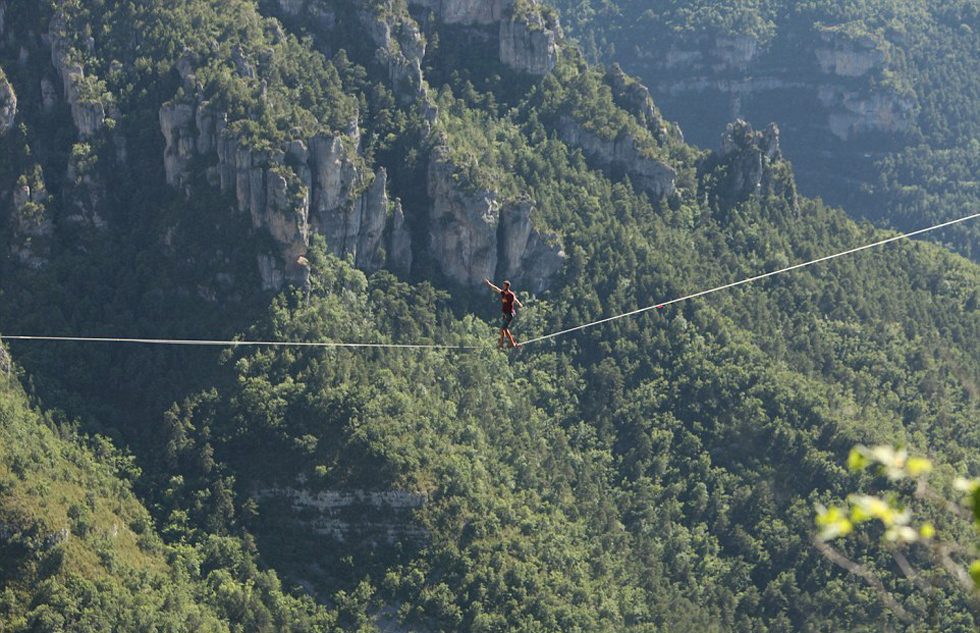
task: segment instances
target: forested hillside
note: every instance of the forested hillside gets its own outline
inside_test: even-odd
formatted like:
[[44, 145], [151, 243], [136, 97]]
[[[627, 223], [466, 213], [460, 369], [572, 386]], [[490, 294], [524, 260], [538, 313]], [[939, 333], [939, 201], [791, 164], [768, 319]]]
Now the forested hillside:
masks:
[[[716, 147], [717, 130], [738, 116], [760, 125], [776, 120], [787, 135], [786, 149], [806, 194], [844, 205], [850, 213], [896, 228], [913, 229], [939, 219], [951, 219], [980, 206], [976, 177], [979, 119], [976, 106], [980, 60], [980, 6], [971, 0], [930, 3], [903, 0], [786, 2], [782, 1], [556, 0], [552, 3], [561, 9], [567, 32], [581, 43], [592, 59], [606, 64], [616, 62], [645, 81], [668, 116], [679, 120], [690, 140], [704, 147]], [[945, 238], [959, 252], [977, 261], [978, 228], [966, 225]]]
[[[285, 0], [78, 0], [36, 3], [0, 2], [3, 135], [0, 139], [0, 333], [450, 345], [460, 349], [181, 347], [9, 341], [0, 357], [0, 418], [0, 620], [3, 630], [462, 631], [916, 631], [928, 620], [944, 631], [976, 630], [972, 598], [941, 574], [926, 600], [873, 539], [848, 542], [846, 554], [879, 573], [915, 621], [900, 620], [865, 583], [835, 567], [812, 546], [815, 502], [831, 503], [855, 487], [843, 461], [855, 442], [903, 444], [934, 459], [939, 482], [980, 471], [980, 267], [935, 245], [905, 242], [533, 345], [518, 353], [495, 350], [498, 302], [482, 280], [510, 278], [524, 303], [514, 332], [522, 340], [885, 238], [886, 234], [799, 193], [778, 127], [719, 126], [717, 152], [691, 146], [635, 77], [595, 64], [566, 37], [557, 12], [536, 2]], [[943, 538], [972, 539], [936, 515], [934, 524]]]

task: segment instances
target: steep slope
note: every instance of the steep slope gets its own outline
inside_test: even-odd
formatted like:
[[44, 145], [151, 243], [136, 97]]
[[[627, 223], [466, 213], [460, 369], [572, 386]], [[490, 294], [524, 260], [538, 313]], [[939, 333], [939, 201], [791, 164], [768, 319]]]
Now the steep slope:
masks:
[[[699, 2], [610, 0], [556, 0], [552, 3], [561, 9], [568, 32], [604, 63], [618, 62], [647, 83], [660, 106], [682, 124], [690, 140], [704, 147], [714, 147], [720, 129], [740, 116], [759, 126], [775, 120], [787, 134], [785, 150], [795, 166], [804, 192], [845, 206], [850, 212], [900, 229], [911, 229], [939, 219], [949, 219], [978, 204], [973, 175], [977, 161], [972, 141], [980, 124], [974, 106], [980, 48], [977, 32], [977, 6], [971, 2], [920, 3], [895, 0], [884, 2]], [[977, 228], [965, 226], [945, 237], [960, 252], [976, 260]]]
[[[736, 124], [725, 129], [717, 153], [692, 148], [661, 114], [643, 85], [616, 69], [598, 70], [561, 36], [554, 14], [536, 3], [191, 0], [121, 5], [88, 0], [63, 6], [60, 46], [29, 37], [24, 65], [8, 43], [0, 60], [18, 97], [16, 124], [5, 136], [0, 185], [18, 195], [1, 280], [0, 324], [9, 331], [386, 342], [434, 342], [474, 346], [475, 353], [365, 350], [210, 350], [16, 344], [39, 399], [131, 450], [143, 472], [132, 485], [169, 547], [222, 552], [255, 544], [260, 559], [337, 613], [338, 627], [432, 630], [756, 631], [912, 629], [894, 618], [860, 582], [841, 574], [811, 549], [812, 502], [840, 496], [851, 484], [840, 463], [853, 442], [904, 442], [962, 473], [980, 469], [977, 386], [980, 382], [980, 268], [933, 246], [905, 244], [560, 339], [511, 358], [494, 352], [492, 327], [474, 315], [492, 317], [498, 305], [473, 289], [487, 275], [510, 275], [530, 305], [518, 323], [519, 337], [548, 332], [876, 240], [881, 234], [798, 194], [778, 129]], [[939, 612], [943, 630], [972, 630], [968, 598], [945, 586], [925, 606], [875, 548], [856, 542], [850, 554], [883, 574], [911, 613]], [[19, 4], [6, 12], [20, 38], [49, 27], [57, 13]], [[545, 74], [512, 62], [542, 51], [552, 65]], [[209, 583], [240, 567], [216, 552]], [[380, 236], [385, 256], [362, 258]], [[520, 40], [528, 45], [524, 55], [501, 54]], [[407, 247], [411, 266], [396, 265]]]
[[214, 535], [197, 544], [164, 545], [148, 512], [133, 495], [129, 480], [140, 475], [131, 457], [121, 454], [103, 438], [89, 440], [29, 407], [16, 381], [5, 376], [0, 384], [0, 621], [6, 631], [107, 630], [231, 631], [236, 630], [326, 630], [338, 623], [338, 614], [315, 606], [309, 599], [298, 599], [284, 593], [274, 573], [259, 570], [249, 547], [234, 537]]

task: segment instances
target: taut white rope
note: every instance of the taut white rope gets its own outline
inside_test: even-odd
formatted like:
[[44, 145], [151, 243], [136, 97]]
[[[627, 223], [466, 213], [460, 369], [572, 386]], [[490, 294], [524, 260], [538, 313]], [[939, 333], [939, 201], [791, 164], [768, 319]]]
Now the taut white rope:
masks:
[[232, 347], [244, 346], [261, 347], [302, 347], [325, 348], [374, 348], [472, 350], [476, 347], [467, 346], [407, 344], [359, 343], [329, 342], [275, 341], [220, 340], [139, 338], [105, 337], [36, 336], [18, 335], [0, 335], [0, 340], [79, 342], [148, 344], [153, 345], [209, 346]]
[[[430, 344], [401, 344], [367, 343], [280, 341], [212, 340], [108, 337], [34, 336], [24, 335], [0, 335], [1, 340], [120, 343], [163, 345], [238, 347], [242, 346], [263, 347], [359, 348], [392, 349], [419, 349], [472, 351], [480, 348], [472, 346], [461, 346]], [[653, 305], [542, 336], [525, 341], [522, 346], [554, 338], [609, 322], [621, 319], [757, 281], [884, 245], [975, 219], [980, 218], [980, 212], [971, 215], [889, 238], [838, 253], [755, 276]]]
[[980, 212], [968, 216], [926, 228], [888, 238], [880, 241], [781, 269], [752, 277], [657, 304], [571, 328], [525, 341], [522, 346], [562, 336], [577, 331], [678, 303], [785, 273], [804, 268], [820, 263], [916, 236], [925, 233], [937, 230], [980, 217]]

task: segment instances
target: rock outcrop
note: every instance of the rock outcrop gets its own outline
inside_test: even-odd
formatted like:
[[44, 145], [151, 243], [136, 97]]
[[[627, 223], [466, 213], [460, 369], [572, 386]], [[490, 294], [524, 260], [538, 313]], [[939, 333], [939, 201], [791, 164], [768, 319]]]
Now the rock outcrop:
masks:
[[536, 293], [544, 289], [563, 264], [565, 256], [555, 235], [544, 235], [533, 229], [531, 219], [534, 203], [527, 200], [501, 203], [494, 192], [486, 190], [474, 190], [461, 179], [447, 147], [437, 147], [433, 152], [428, 169], [427, 184], [431, 205], [429, 211], [429, 241], [430, 253], [447, 277], [457, 283], [470, 285], [492, 277], [507, 277]]
[[[678, 96], [685, 104], [692, 94], [702, 94], [701, 100], [712, 101], [712, 93], [725, 96], [729, 104], [727, 115], [732, 119], [759, 116], [758, 109], [772, 99], [785, 99], [789, 90], [821, 106], [805, 112], [812, 120], [791, 122], [809, 128], [818, 125], [840, 140], [851, 141], [863, 135], [879, 133], [904, 133], [910, 128], [915, 109], [915, 99], [886, 81], [880, 81], [882, 74], [889, 70], [889, 43], [873, 35], [850, 32], [846, 26], [816, 26], [816, 33], [793, 34], [810, 47], [799, 51], [801, 59], [795, 68], [783, 65], [750, 35], [681, 39], [663, 53], [653, 48], [637, 52], [641, 63], [648, 66], [645, 76], [658, 78], [651, 86], [660, 100], [668, 104]], [[810, 68], [800, 67], [807, 56], [811, 61]], [[689, 130], [697, 125], [685, 121]], [[766, 104], [763, 112], [771, 112]]]
[[362, 545], [368, 543], [423, 542], [429, 534], [413, 520], [413, 512], [425, 506], [429, 499], [425, 495], [401, 490], [379, 491], [334, 491], [312, 492], [304, 488], [283, 487], [258, 490], [253, 496], [261, 503], [274, 503], [285, 504], [287, 510], [302, 518], [298, 522], [319, 535], [331, 537], [341, 542], [355, 541]]
[[[739, 120], [728, 125], [724, 134], [719, 152], [710, 158], [702, 168], [702, 173], [713, 171], [722, 174], [713, 193], [733, 201], [740, 201], [758, 193], [768, 192], [785, 197], [793, 207], [797, 209], [797, 192], [790, 170], [786, 169], [782, 174], [777, 174], [776, 166], [783, 162], [780, 144], [780, 131], [773, 122], [763, 131], [756, 132], [749, 123]], [[724, 165], [724, 170], [718, 171]]]
[[561, 116], [558, 126], [559, 137], [570, 145], [581, 148], [588, 157], [604, 168], [628, 173], [636, 186], [656, 196], [669, 196], [675, 194], [677, 171], [667, 164], [644, 155], [637, 146], [636, 140], [628, 134], [612, 139], [605, 139], [588, 130], [579, 122], [570, 116]]
[[69, 43], [66, 36], [66, 27], [63, 15], [57, 11], [50, 22], [47, 38], [51, 47], [52, 63], [62, 80], [65, 97], [71, 109], [72, 119], [81, 138], [91, 138], [104, 127], [107, 115], [106, 106], [96, 94], [90, 94], [95, 83], [86, 77], [83, 66], [75, 60]]
[[866, 133], [876, 132], [895, 133], [905, 132], [910, 128], [912, 113], [915, 105], [914, 100], [891, 91], [867, 92], [838, 85], [822, 85], [818, 90], [818, 97], [822, 105], [829, 110], [828, 123], [830, 131], [838, 138], [846, 141]]
[[499, 23], [503, 19], [505, 10], [510, 9], [513, 5], [513, 0], [410, 0], [411, 4], [432, 11], [440, 21], [446, 24], [470, 26], [479, 25], [487, 26]]
[[13, 87], [8, 80], [2, 68], [0, 68], [0, 137], [12, 128], [15, 122], [17, 111], [17, 98]]
[[721, 74], [746, 70], [764, 50], [756, 37], [744, 34], [735, 36], [721, 35], [711, 38], [698, 38], [686, 46], [679, 43], [672, 46], [663, 57], [654, 60], [662, 70], [682, 71], [686, 74], [707, 72]]
[[637, 80], [628, 76], [617, 63], [613, 63], [607, 70], [604, 76], [604, 83], [610, 87], [615, 104], [635, 117], [637, 121], [651, 132], [659, 143], [665, 143], [669, 138], [683, 144], [684, 138], [679, 126], [666, 120], [657, 108], [648, 88]]
[[513, 0], [410, 0], [410, 4], [429, 11], [443, 24], [472, 27], [486, 31], [487, 27], [497, 26], [499, 45], [499, 61], [515, 71], [542, 77], [551, 72], [557, 64], [560, 51], [559, 44], [563, 36], [560, 24], [554, 14], [545, 12], [537, 0], [526, 0], [519, 5]]
[[515, 70], [537, 76], [542, 76], [551, 72], [557, 66], [559, 50], [558, 46], [559, 34], [559, 27], [547, 25], [541, 12], [532, 12], [525, 16], [514, 16], [500, 21], [500, 62]]
[[885, 52], [877, 42], [870, 35], [850, 36], [840, 29], [822, 28], [820, 32], [820, 44], [814, 51], [822, 72], [840, 77], [861, 77], [884, 67], [887, 57]]
[[431, 203], [429, 210], [429, 229], [430, 251], [447, 277], [460, 284], [469, 284], [494, 276], [498, 258], [496, 239], [499, 220], [499, 204], [490, 191], [463, 192], [456, 176], [456, 167], [450, 157], [448, 148], [441, 147], [434, 150], [430, 160], [427, 177], [427, 188]]
[[36, 269], [43, 267], [48, 261], [50, 256], [50, 239], [53, 233], [53, 225], [46, 207], [49, 196], [44, 182], [39, 172], [32, 177], [22, 177], [14, 188], [12, 199], [13, 203], [13, 213], [11, 217], [11, 244], [13, 259], [23, 265]]
[[818, 100], [829, 112], [829, 130], [842, 141], [870, 132], [901, 133], [909, 129], [915, 101], [891, 89], [880, 87], [869, 91], [863, 85], [855, 86], [853, 79], [871, 76], [885, 69], [888, 58], [884, 45], [869, 34], [852, 35], [841, 29], [824, 27], [820, 31], [820, 44], [814, 50], [821, 72], [841, 81], [821, 84], [818, 88]]
[[376, 55], [379, 62], [387, 67], [390, 83], [397, 95], [406, 102], [413, 102], [426, 96], [421, 63], [425, 53], [425, 43], [418, 25], [410, 16], [394, 10], [391, 5], [394, 0], [386, 0], [387, 5], [381, 9], [368, 7], [359, 9], [357, 14], [361, 24], [376, 47]]
[[57, 93], [54, 85], [48, 78], [44, 77], [40, 81], [40, 89], [42, 100], [42, 107], [44, 112], [51, 112], [54, 108], [57, 102]]
[[159, 110], [161, 130], [166, 141], [164, 160], [167, 182], [190, 195], [194, 177], [189, 168], [195, 159], [209, 165], [205, 172], [208, 183], [234, 195], [239, 210], [249, 215], [255, 228], [268, 231], [278, 246], [277, 258], [263, 256], [259, 263], [264, 287], [275, 290], [286, 281], [304, 283], [309, 273], [305, 258], [311, 233], [324, 234], [329, 251], [341, 256], [351, 256], [359, 268], [372, 272], [386, 265], [405, 272], [411, 267], [410, 237], [400, 209], [390, 214], [386, 172], [366, 174], [356, 155], [356, 141], [339, 133], [319, 134], [308, 140], [297, 139], [285, 143], [276, 151], [258, 150], [243, 142], [230, 125], [226, 116], [208, 103], [168, 102]]
[[501, 222], [498, 238], [500, 259], [497, 270], [499, 278], [506, 278], [533, 293], [539, 293], [547, 289], [554, 277], [561, 269], [565, 262], [566, 256], [561, 247], [558, 236], [553, 233], [543, 233], [533, 228], [532, 217], [534, 201], [522, 200], [504, 205], [501, 211]]

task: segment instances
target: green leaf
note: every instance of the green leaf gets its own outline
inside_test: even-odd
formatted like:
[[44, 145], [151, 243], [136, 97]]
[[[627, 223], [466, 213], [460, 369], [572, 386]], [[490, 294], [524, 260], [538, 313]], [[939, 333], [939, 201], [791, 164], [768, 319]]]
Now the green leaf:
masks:
[[851, 449], [848, 457], [847, 464], [849, 469], [854, 472], [858, 472], [867, 468], [870, 464], [870, 462], [861, 449], [863, 447], [855, 447]]

